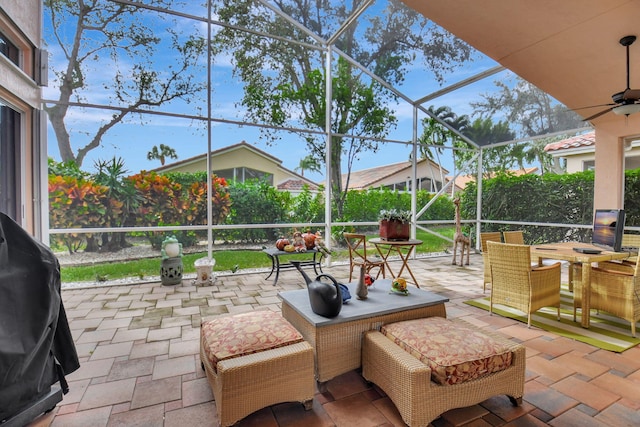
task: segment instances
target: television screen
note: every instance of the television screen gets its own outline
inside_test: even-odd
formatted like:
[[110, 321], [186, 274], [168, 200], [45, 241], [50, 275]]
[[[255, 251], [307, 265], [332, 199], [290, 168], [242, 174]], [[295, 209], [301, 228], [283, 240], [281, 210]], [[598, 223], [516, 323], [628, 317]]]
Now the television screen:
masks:
[[597, 209], [595, 212], [593, 227], [592, 243], [617, 252], [621, 250], [622, 237], [625, 223], [625, 211], [620, 209]]

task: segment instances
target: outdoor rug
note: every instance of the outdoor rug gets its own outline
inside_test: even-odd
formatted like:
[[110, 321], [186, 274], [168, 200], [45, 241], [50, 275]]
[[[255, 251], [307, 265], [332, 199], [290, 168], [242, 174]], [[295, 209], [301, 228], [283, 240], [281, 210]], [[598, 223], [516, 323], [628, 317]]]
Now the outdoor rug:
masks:
[[[573, 294], [563, 285], [561, 291], [561, 322], [557, 321], [557, 311], [553, 308], [543, 308], [532, 315], [532, 325], [552, 333], [592, 345], [609, 351], [622, 352], [640, 343], [640, 338], [632, 338], [629, 322], [606, 313], [592, 310], [589, 330], [580, 326], [581, 312], [577, 312], [577, 322], [573, 322]], [[495, 304], [493, 312], [496, 314], [526, 323], [528, 319], [524, 313], [506, 306]], [[466, 304], [489, 311], [489, 297], [465, 301]], [[640, 326], [637, 326], [636, 330], [640, 332]]]

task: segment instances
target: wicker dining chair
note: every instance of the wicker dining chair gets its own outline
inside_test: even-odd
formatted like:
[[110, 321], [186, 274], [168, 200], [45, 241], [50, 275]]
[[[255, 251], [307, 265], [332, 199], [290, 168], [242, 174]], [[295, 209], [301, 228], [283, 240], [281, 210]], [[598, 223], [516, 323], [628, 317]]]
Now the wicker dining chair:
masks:
[[487, 284], [491, 284], [491, 275], [490, 264], [488, 256], [487, 243], [489, 241], [501, 242], [501, 236], [500, 232], [480, 232], [480, 239], [482, 255], [484, 269], [483, 292], [486, 292]]
[[345, 232], [343, 234], [349, 250], [350, 266], [350, 274], [349, 281], [352, 281], [354, 271], [356, 267], [360, 268], [364, 264], [366, 273], [370, 273], [370, 271], [376, 268], [378, 269], [375, 279], [377, 279], [382, 273], [382, 277], [385, 278], [385, 263], [383, 259], [377, 256], [372, 256], [367, 253], [366, 240], [366, 236], [362, 234], [350, 233]]
[[500, 304], [515, 308], [527, 314], [527, 325], [531, 326], [531, 314], [544, 307], [557, 307], [557, 319], [560, 320], [560, 289], [561, 267], [559, 262], [549, 266], [533, 267], [531, 263], [530, 247], [526, 245], [507, 244], [489, 241], [487, 243], [491, 269], [491, 285], [490, 312], [493, 312], [493, 304]]
[[[603, 311], [626, 320], [630, 322], [632, 336], [636, 338], [636, 324], [640, 319], [640, 264], [627, 261], [620, 262], [612, 261], [598, 262], [598, 267], [592, 267], [590, 278], [591, 287], [590, 294], [590, 308]], [[574, 322], [576, 318], [576, 311], [582, 304], [582, 280], [576, 280], [574, 291]], [[580, 265], [576, 265], [576, 271], [574, 275], [580, 277], [581, 273]], [[583, 313], [583, 317], [590, 313]]]
[[522, 230], [515, 230], [511, 231], [503, 231], [503, 239], [504, 243], [525, 245], [524, 244], [524, 235]]
[[[514, 230], [510, 231], [504, 231], [503, 234], [504, 243], [519, 244], [524, 245], [524, 235], [522, 230]], [[574, 273], [573, 269], [568, 261], [549, 259], [542, 259], [542, 265], [552, 265], [559, 262], [562, 265], [568, 265], [568, 287], [570, 291], [573, 291]], [[535, 265], [538, 263], [535, 262], [531, 265]]]

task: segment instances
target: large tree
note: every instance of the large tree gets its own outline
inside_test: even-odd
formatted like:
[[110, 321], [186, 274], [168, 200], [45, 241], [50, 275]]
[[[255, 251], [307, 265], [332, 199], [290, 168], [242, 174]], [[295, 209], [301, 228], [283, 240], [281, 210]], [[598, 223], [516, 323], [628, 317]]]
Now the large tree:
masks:
[[[568, 109], [531, 83], [517, 77], [503, 81], [495, 81], [498, 91], [493, 94], [484, 94], [482, 101], [472, 103], [474, 114], [484, 118], [490, 117], [496, 114], [503, 114], [517, 138], [525, 138], [579, 128], [585, 126], [579, 115]], [[553, 140], [548, 138], [527, 144], [527, 147], [513, 148], [510, 154], [519, 156], [518, 160], [521, 164], [525, 161], [530, 162], [537, 161], [542, 172], [553, 171], [558, 171], [559, 166], [544, 150], [544, 146]]]
[[[243, 102], [249, 120], [274, 126], [300, 125], [315, 131], [325, 131], [326, 124], [325, 54], [319, 41], [257, 2], [240, 0], [224, 0], [216, 12], [221, 21], [234, 25], [218, 32], [214, 45], [222, 51], [231, 51], [236, 74], [245, 82]], [[334, 46], [391, 85], [402, 82], [408, 66], [416, 66], [416, 58], [423, 58], [425, 67], [432, 71], [435, 79], [442, 81], [444, 73], [470, 57], [470, 47], [398, 2], [391, 0], [375, 16], [353, 20], [334, 42]], [[393, 95], [373, 79], [369, 78], [348, 59], [334, 55], [332, 63], [331, 174], [328, 178], [338, 215], [341, 211], [352, 163], [364, 151], [377, 151], [377, 138], [384, 138], [397, 121], [389, 106], [394, 100]], [[270, 3], [321, 39], [329, 40], [348, 19], [360, 2], [312, 2], [301, 0], [276, 0]], [[325, 159], [326, 139], [322, 134], [301, 133], [312, 155], [319, 159]], [[347, 173], [347, 182], [342, 181], [343, 167]], [[294, 44], [288, 40], [303, 41], [306, 45]], [[238, 26], [251, 31], [237, 31]], [[267, 129], [267, 136], [275, 133]], [[347, 155], [344, 166], [342, 156]], [[265, 33], [276, 37], [264, 37]]]
[[[190, 97], [204, 89], [201, 78], [195, 78], [195, 68], [206, 49], [206, 43], [196, 34], [183, 36], [172, 29], [172, 24], [164, 23], [162, 32], [158, 30], [161, 20], [168, 17], [155, 12], [153, 21], [146, 18], [142, 10], [134, 6], [105, 0], [44, 0], [45, 16], [47, 21], [45, 38], [50, 45], [56, 45], [55, 51], [64, 56], [64, 61], [56, 57], [53, 64], [64, 63], [53, 71], [59, 95], [55, 102], [45, 106], [50, 122], [55, 133], [62, 161], [74, 161], [79, 167], [89, 151], [99, 146], [106, 132], [137, 110], [156, 107], [179, 98], [188, 103]], [[103, 92], [118, 108], [90, 134], [86, 143], [74, 151], [70, 130], [65, 120], [72, 102], [98, 103], [89, 97], [88, 91]], [[154, 55], [168, 51], [172, 52], [173, 56], [169, 64], [159, 65]], [[98, 74], [111, 73], [102, 83], [105, 87], [92, 87], [92, 73]], [[150, 0], [144, 3], [151, 7], [169, 8], [174, 0]], [[108, 64], [100, 63], [107, 59]]]

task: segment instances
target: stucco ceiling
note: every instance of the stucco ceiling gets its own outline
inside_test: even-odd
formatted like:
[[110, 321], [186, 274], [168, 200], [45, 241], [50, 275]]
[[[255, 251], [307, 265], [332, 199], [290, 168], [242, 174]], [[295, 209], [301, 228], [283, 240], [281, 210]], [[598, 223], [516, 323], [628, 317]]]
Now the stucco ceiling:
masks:
[[[402, 0], [405, 4], [424, 15], [499, 63], [545, 91], [572, 109], [611, 103], [611, 95], [626, 89], [626, 49], [618, 43], [623, 36], [635, 34], [639, 38], [630, 48], [631, 89], [640, 87], [640, 0], [410, 0]], [[625, 117], [609, 113], [591, 121], [595, 126], [604, 125], [610, 128], [617, 128], [620, 136], [640, 133], [640, 113]], [[583, 117], [588, 117], [607, 107], [598, 107], [576, 111]]]

